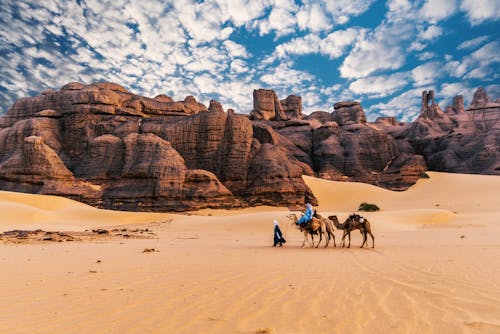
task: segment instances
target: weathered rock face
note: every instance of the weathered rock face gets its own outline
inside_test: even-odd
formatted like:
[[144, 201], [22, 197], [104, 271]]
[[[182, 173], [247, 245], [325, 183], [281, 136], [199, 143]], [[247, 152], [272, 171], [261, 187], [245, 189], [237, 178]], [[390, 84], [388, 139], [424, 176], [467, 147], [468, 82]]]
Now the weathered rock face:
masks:
[[462, 95], [458, 95], [453, 98], [453, 103], [452, 108], [455, 114], [460, 114], [464, 112], [464, 100]]
[[335, 103], [334, 107], [334, 111], [332, 114], [332, 120], [336, 122], [340, 126], [349, 125], [357, 123], [366, 123], [366, 117], [364, 111], [359, 102], [351, 101], [343, 102]]
[[463, 98], [459, 96], [453, 99], [453, 105], [446, 114], [439, 111], [429, 114], [429, 110], [423, 110], [419, 118], [408, 126], [407, 130], [403, 131], [400, 136], [411, 142], [415, 151], [425, 157], [429, 169], [438, 171], [500, 175], [500, 106], [492, 102], [481, 87], [475, 92], [473, 101], [467, 110], [463, 110]]
[[282, 105], [275, 92], [271, 90], [262, 89], [258, 89], [253, 91], [254, 108], [250, 114], [251, 119], [258, 120], [266, 120], [264, 121], [275, 120], [277, 121], [282, 120], [287, 120], [288, 118], [284, 110]]
[[[419, 118], [431, 120], [446, 118], [444, 112], [440, 109], [439, 105], [435, 103], [433, 89], [428, 92], [423, 90], [422, 97], [422, 103], [421, 112]], [[431, 105], [428, 103], [431, 102]]]
[[302, 98], [299, 96], [293, 95], [289, 95], [285, 100], [281, 100], [280, 102], [286, 114], [289, 119], [301, 119], [303, 118], [302, 111]]
[[491, 101], [483, 87], [480, 87], [474, 94], [473, 99], [469, 107], [470, 109], [477, 108], [482, 108], [487, 106]]
[[[411, 146], [405, 141], [399, 142], [390, 135], [381, 130], [362, 122], [356, 123], [349, 121], [347, 125], [341, 126], [333, 121], [326, 121], [319, 125], [313, 122], [319, 118], [315, 117], [309, 124], [300, 126], [295, 125], [277, 129], [279, 133], [288, 138], [294, 143], [302, 154], [298, 154], [294, 152], [294, 156], [299, 160], [309, 165], [318, 177], [339, 181], [351, 181], [366, 182], [396, 190], [405, 189], [416, 182], [421, 174], [426, 168], [424, 159], [416, 155]], [[328, 119], [322, 113], [320, 118]]]
[[[132, 94], [120, 86], [109, 83], [86, 85], [71, 83], [56, 91], [46, 91], [42, 96], [18, 100], [0, 121], [0, 189], [67, 196], [100, 207], [118, 209], [156, 211], [196, 209], [206, 207], [231, 207], [262, 204], [293, 205], [303, 202], [312, 195], [301, 177], [304, 165], [284, 149], [280, 151], [276, 143], [260, 150], [262, 143], [254, 136], [252, 123], [248, 118], [234, 113], [225, 114], [219, 102], [212, 100], [208, 109], [189, 95], [184, 101], [176, 102], [164, 95], [151, 99]], [[271, 170], [259, 169], [259, 161], [264, 161]], [[263, 159], [277, 154], [280, 159]]]
[[313, 175], [332, 180], [362, 181], [397, 190], [405, 189], [416, 182], [425, 169], [466, 173], [500, 174], [500, 104], [492, 101], [482, 89], [477, 91], [470, 107], [464, 110], [463, 97], [456, 97], [445, 114], [435, 102], [433, 91], [423, 93], [421, 114], [415, 122], [408, 124], [400, 123], [394, 118], [380, 118], [374, 123], [368, 123], [360, 103], [351, 101], [335, 103], [333, 112], [317, 111], [306, 117], [301, 114], [301, 98], [293, 95], [280, 102], [273, 91], [254, 90], [254, 110], [250, 118], [230, 110], [226, 114], [220, 103], [212, 99], [208, 109], [190, 96], [177, 103], [164, 94], [151, 99], [132, 94], [119, 85], [104, 83], [89, 85], [71, 83], [56, 91], [46, 91], [40, 96], [18, 100], [0, 120], [0, 189], [67, 196], [99, 207], [129, 210], [158, 211], [198, 209], [208, 207], [237, 207], [262, 204], [295, 206], [317, 201], [302, 179], [302, 175]]

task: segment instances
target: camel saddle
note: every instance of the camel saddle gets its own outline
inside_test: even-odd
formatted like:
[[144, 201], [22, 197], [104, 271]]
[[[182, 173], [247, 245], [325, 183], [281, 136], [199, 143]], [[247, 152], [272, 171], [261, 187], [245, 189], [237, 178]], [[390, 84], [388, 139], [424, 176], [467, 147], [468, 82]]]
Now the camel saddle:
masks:
[[303, 228], [307, 229], [311, 231], [316, 232], [321, 226], [319, 219], [313, 217], [307, 224], [305, 224]]

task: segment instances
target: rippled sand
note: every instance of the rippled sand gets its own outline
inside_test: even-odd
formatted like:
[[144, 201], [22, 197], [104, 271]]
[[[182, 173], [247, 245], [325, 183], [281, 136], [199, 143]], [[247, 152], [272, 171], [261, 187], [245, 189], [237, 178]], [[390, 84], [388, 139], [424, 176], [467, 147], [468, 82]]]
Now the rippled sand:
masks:
[[[363, 184], [331, 182], [309, 178], [304, 178], [318, 198], [321, 214], [337, 214], [342, 220], [364, 200], [379, 205], [383, 211], [366, 214], [375, 236], [375, 248], [360, 249], [361, 236], [354, 231], [351, 248], [300, 248], [303, 235], [288, 223], [286, 209], [264, 207], [233, 211], [205, 210], [192, 215], [146, 214], [103, 211], [61, 198], [0, 192], [0, 231], [15, 229], [37, 229], [65, 231], [120, 226], [147, 228], [158, 234], [155, 239], [117, 239], [89, 242], [0, 244], [0, 333], [255, 333], [259, 332], [300, 333], [500, 333], [500, 177], [430, 173], [431, 179], [423, 180], [406, 192], [396, 193]], [[284, 248], [272, 248], [273, 219], [278, 219], [288, 242]], [[336, 230], [337, 244], [342, 233]], [[155, 252], [142, 252], [153, 247]]]

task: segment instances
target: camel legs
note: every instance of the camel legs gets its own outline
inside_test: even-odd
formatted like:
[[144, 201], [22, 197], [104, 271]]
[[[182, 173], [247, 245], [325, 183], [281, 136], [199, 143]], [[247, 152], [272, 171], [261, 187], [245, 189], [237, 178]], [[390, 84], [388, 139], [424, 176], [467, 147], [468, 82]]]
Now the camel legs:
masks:
[[325, 237], [326, 239], [324, 248], [328, 247], [330, 240], [330, 234], [328, 231], [324, 234], [326, 234]]
[[367, 248], [368, 247], [367, 236], [368, 233], [371, 236], [372, 240], [372, 248], [374, 248], [374, 237], [372, 233], [368, 231], [364, 231], [362, 232], [361, 232], [363, 236], [363, 242], [361, 246], [362, 249], [365, 244], [366, 244]]
[[[314, 247], [317, 248], [318, 248], [320, 243], [321, 243], [322, 239], [323, 232], [321, 230], [317, 231], [320, 233], [318, 233], [319, 235], [319, 239], [318, 244]], [[314, 245], [314, 242], [313, 243]]]
[[[349, 236], [349, 240], [350, 238], [350, 231], [349, 233], [346, 229], [345, 231], [344, 229], [343, 234], [341, 241], [341, 246], [342, 248], [345, 247], [345, 238], [348, 234]], [[349, 242], [349, 247], [350, 245], [350, 240]]]
[[344, 248], [345, 244], [345, 239], [344, 241], [345, 237], [346, 234], [344, 229], [340, 244], [340, 247]]
[[367, 244], [367, 232], [364, 230], [360, 230], [360, 232], [363, 237], [363, 241], [360, 248], [364, 248], [362, 247], [366, 244], [365, 243]]
[[335, 248], [336, 246], [335, 234], [330, 232], [328, 232], [326, 233], [327, 241], [325, 246], [324, 246], [325, 248], [328, 247], [330, 240], [333, 239], [334, 245]]
[[370, 232], [372, 231], [367, 232], [369, 233], [372, 239], [372, 248], [374, 248], [374, 237], [372, 233]]
[[308, 238], [308, 233], [305, 229], [304, 231], [304, 237], [303, 242], [301, 246], [301, 247], [305, 247], [305, 244]]

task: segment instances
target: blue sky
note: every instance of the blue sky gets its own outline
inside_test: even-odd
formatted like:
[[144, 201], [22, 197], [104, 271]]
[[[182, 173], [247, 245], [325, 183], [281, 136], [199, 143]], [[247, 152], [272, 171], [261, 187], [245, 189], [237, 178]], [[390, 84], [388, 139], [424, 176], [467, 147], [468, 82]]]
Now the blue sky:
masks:
[[282, 0], [144, 1], [119, 0], [109, 1], [83, 0], [3, 0], [0, 4], [0, 113], [5, 112], [17, 98], [37, 95], [44, 89], [57, 89], [71, 81], [87, 82], [108, 81], [120, 84], [137, 94], [153, 97], [164, 93], [179, 101], [191, 94], [206, 105], [211, 98], [219, 100], [224, 106], [246, 114], [252, 109], [252, 90], [258, 88], [274, 89], [280, 98], [293, 94], [302, 95], [305, 113], [321, 110], [331, 111], [333, 103], [343, 100], [360, 100], [370, 121], [381, 115], [397, 116], [401, 120], [412, 120], [418, 116], [421, 90], [435, 89], [437, 101], [443, 109], [456, 94], [463, 94], [467, 105], [476, 87], [483, 86], [491, 97], [500, 98], [500, 0], [426, 0], [418, 1], [396, 0], [387, 1], [353, 0], [307, 1]]

